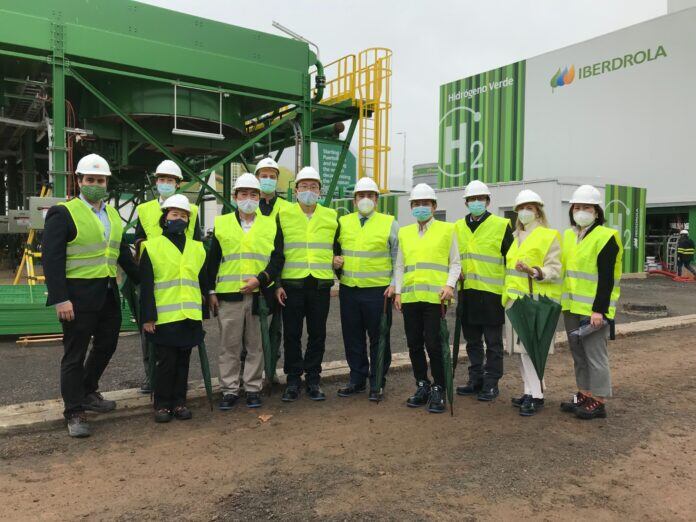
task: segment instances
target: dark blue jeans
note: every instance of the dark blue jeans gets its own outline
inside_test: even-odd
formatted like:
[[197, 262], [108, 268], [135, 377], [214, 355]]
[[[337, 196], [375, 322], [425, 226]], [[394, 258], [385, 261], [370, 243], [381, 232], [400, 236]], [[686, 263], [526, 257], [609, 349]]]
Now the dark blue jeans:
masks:
[[[346, 358], [350, 368], [350, 383], [360, 387], [364, 386], [369, 378], [371, 388], [375, 387], [375, 374], [379, 337], [380, 324], [384, 305], [384, 292], [387, 287], [360, 288], [341, 285], [339, 293], [341, 324]], [[387, 333], [387, 337], [384, 366], [385, 377], [391, 362], [390, 339]], [[391, 303], [387, 307], [388, 324], [391, 328], [392, 315]], [[369, 339], [369, 358], [368, 360], [367, 339]]]

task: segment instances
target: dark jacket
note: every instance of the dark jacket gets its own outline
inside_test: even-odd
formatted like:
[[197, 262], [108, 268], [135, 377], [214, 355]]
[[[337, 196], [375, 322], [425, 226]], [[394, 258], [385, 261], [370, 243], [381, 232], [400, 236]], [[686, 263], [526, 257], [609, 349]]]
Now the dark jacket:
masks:
[[[159, 345], [174, 347], [187, 348], [195, 346], [201, 343], [204, 337], [202, 322], [189, 319], [178, 321], [156, 326], [155, 334], [147, 334], [148, 340]], [[154, 292], [154, 273], [151, 261], [147, 250], [144, 250], [141, 256], [139, 265], [140, 273], [140, 302], [141, 324], [158, 320]], [[172, 235], [165, 232], [164, 236], [170, 240], [179, 250], [183, 252], [187, 239], [184, 234]], [[199, 273], [199, 284], [203, 298], [208, 292], [205, 262]], [[201, 305], [205, 317], [207, 310], [207, 306]]]
[[[42, 263], [48, 291], [47, 306], [53, 305], [67, 301], [71, 301], [75, 311], [97, 311], [101, 309], [109, 291], [113, 293], [119, 303], [120, 295], [116, 279], [107, 277], [94, 279], [88, 279], [66, 278], [66, 252], [67, 244], [75, 238], [78, 233], [71, 215], [65, 206], [57, 205], [50, 208], [46, 216], [42, 247]], [[139, 280], [138, 268], [133, 259], [128, 245], [122, 239], [118, 263], [129, 277], [137, 284]]]
[[[609, 308], [611, 293], [614, 286], [614, 270], [616, 261], [619, 251], [619, 247], [613, 235], [600, 252], [597, 259], [598, 277], [597, 291], [593, 305], [592, 310], [597, 313], [606, 314]], [[589, 229], [581, 241], [588, 237], [598, 225], [595, 223]]]
[[683, 253], [679, 252], [679, 250], [684, 249], [688, 252], [693, 252], [694, 248], [694, 241], [687, 235], [681, 235], [678, 242], [678, 255], [679, 260], [685, 263], [689, 263], [693, 260], [694, 254], [692, 253]]
[[[475, 325], [485, 325], [494, 326], [503, 325], [505, 321], [505, 314], [500, 295], [485, 291], [474, 289], [467, 289], [463, 291], [463, 303], [462, 301], [463, 314], [462, 319], [464, 323]], [[509, 225], [506, 230], [500, 246], [501, 255], [505, 258], [508, 251], [514, 240], [511, 227]], [[473, 232], [491, 215], [488, 211], [478, 220], [473, 220], [471, 214], [467, 215], [465, 219], [468, 227]]]
[[[136, 243], [147, 239], [147, 237], [143, 227], [142, 227], [139, 217], [136, 222], [135, 233], [135, 241]], [[201, 234], [200, 223], [199, 219], [200, 215], [198, 214], [196, 217], [195, 227], [193, 233], [193, 239], [201, 241]]]

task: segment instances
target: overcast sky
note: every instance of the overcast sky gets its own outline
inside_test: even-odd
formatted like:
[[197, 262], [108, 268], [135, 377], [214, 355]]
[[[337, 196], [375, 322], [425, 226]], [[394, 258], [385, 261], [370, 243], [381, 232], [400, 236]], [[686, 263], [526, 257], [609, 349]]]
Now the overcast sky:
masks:
[[402, 188], [403, 137], [396, 132], [406, 131], [406, 161], [409, 180], [412, 165], [437, 161], [438, 95], [441, 84], [589, 39], [667, 13], [667, 0], [434, 0], [427, 1], [403, 0], [245, 0], [144, 0], [151, 4], [257, 30], [279, 34], [270, 23], [276, 20], [319, 45], [323, 62], [328, 63], [339, 57], [370, 47], [387, 47], [393, 51], [390, 179], [393, 190]]

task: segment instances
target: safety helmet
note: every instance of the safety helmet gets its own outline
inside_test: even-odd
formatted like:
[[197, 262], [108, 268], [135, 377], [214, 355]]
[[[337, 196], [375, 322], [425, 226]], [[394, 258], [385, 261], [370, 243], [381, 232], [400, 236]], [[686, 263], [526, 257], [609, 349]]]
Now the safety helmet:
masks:
[[258, 174], [259, 171], [264, 168], [270, 168], [275, 170], [279, 175], [279, 167], [276, 161], [269, 157], [267, 157], [260, 160], [257, 164], [254, 171], [254, 175]]
[[75, 174], [86, 175], [96, 175], [111, 176], [111, 172], [108, 163], [104, 158], [97, 154], [92, 153], [85, 156], [80, 159], [75, 170]]
[[174, 208], [186, 211], [190, 213], [191, 209], [189, 200], [185, 195], [181, 194], [176, 194], [171, 196], [165, 200], [161, 207], [163, 209], [167, 209]]
[[409, 201], [422, 200], [428, 200], [437, 201], [438, 199], [434, 189], [425, 183], [418, 183], [412, 190], [410, 194]]
[[688, 230], [684, 229], [680, 231], [680, 234], [683, 234], [688, 235], [689, 231], [688, 233]]
[[582, 185], [575, 190], [569, 202], [571, 204], [583, 204], [600, 205], [602, 204], [601, 195], [598, 189], [591, 185]]
[[463, 196], [465, 199], [469, 197], [478, 196], [482, 195], [491, 196], [491, 192], [486, 184], [478, 180], [472, 180], [466, 187]]
[[527, 189], [522, 189], [515, 199], [514, 207], [515, 209], [519, 206], [526, 203], [535, 203], [543, 207], [544, 203], [541, 197], [535, 192], [531, 190]]
[[159, 164], [156, 169], [155, 175], [165, 175], [174, 177], [181, 181], [183, 177], [180, 167], [172, 160], [166, 159]]
[[357, 182], [354, 188], [354, 193], [361, 192], [373, 192], [379, 194], [380, 192], [379, 188], [373, 179], [369, 177], [361, 177]]
[[318, 172], [314, 168], [310, 166], [306, 166], [301, 169], [298, 173], [295, 180], [296, 185], [300, 183], [300, 181], [307, 180], [313, 180], [318, 181], [321, 187], [321, 179]]
[[237, 190], [243, 188], [259, 190], [260, 192], [260, 184], [257, 178], [252, 174], [248, 173], [244, 173], [239, 176], [236, 180], [233, 189], [233, 193], [236, 193]]

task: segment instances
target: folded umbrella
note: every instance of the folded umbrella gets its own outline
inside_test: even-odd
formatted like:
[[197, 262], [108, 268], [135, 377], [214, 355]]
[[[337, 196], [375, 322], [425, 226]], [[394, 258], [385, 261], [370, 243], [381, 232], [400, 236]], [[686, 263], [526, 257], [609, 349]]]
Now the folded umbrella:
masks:
[[259, 295], [258, 299], [259, 307], [259, 316], [261, 339], [264, 358], [264, 370], [266, 378], [266, 383], [268, 387], [269, 395], [272, 389], [272, 376], [275, 374], [276, 360], [272, 351], [272, 345], [269, 330], [268, 320], [269, 308], [263, 296]]
[[379, 332], [379, 339], [375, 365], [375, 389], [378, 390], [380, 398], [383, 392], [384, 370], [386, 351], [386, 346], [390, 331], [388, 312], [388, 307], [391, 300], [385, 296], [384, 299], [383, 309], [380, 321]]
[[455, 329], [453, 341], [453, 352], [452, 365], [453, 377], [458, 363], [460, 344], [460, 337], [462, 326], [462, 316], [464, 311], [463, 300], [463, 285], [460, 281], [458, 285], [458, 291], [455, 324]]
[[198, 346], [199, 357], [204, 384], [211, 411], [213, 410], [213, 394], [211, 376], [209, 361], [205, 344], [203, 340]]
[[453, 373], [453, 369], [452, 356], [450, 351], [449, 334], [446, 318], [446, 306], [444, 302], [441, 302], [440, 338], [442, 353], [443, 366], [445, 377], [446, 395], [450, 405], [450, 412], [453, 416], [453, 402], [454, 396]]

